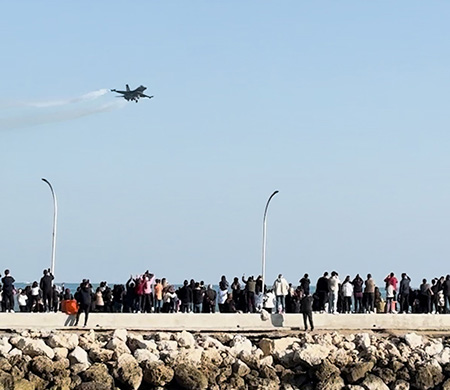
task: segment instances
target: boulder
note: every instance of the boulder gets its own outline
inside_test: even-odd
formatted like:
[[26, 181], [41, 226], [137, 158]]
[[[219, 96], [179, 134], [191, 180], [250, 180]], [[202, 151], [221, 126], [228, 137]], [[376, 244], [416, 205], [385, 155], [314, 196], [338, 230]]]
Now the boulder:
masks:
[[371, 362], [363, 362], [357, 363], [351, 367], [350, 367], [346, 370], [346, 374], [347, 380], [350, 383], [355, 383], [364, 378], [369, 371], [373, 369], [374, 364], [371, 360]]
[[17, 390], [36, 390], [35, 384], [34, 383], [22, 378], [14, 382], [14, 389]]
[[233, 373], [237, 375], [237, 376], [244, 377], [248, 374], [249, 374], [251, 370], [250, 369], [247, 364], [246, 364], [239, 359], [237, 359], [233, 365], [232, 367], [233, 371]]
[[443, 382], [444, 378], [441, 366], [434, 360], [418, 366], [414, 373], [413, 383], [415, 387], [422, 390], [426, 390], [431, 389], [437, 386]]
[[121, 388], [132, 390], [137, 390], [141, 384], [143, 376], [142, 370], [135, 358], [130, 354], [123, 353], [125, 354], [120, 355], [114, 365], [112, 371], [113, 376], [115, 380], [122, 384]]
[[143, 366], [143, 378], [144, 382], [152, 386], [157, 387], [163, 387], [170, 383], [174, 377], [174, 373], [173, 369], [166, 365], [161, 362], [156, 362], [146, 361]]
[[295, 356], [294, 359], [307, 364], [311, 366], [315, 366], [321, 364], [323, 360], [327, 357], [331, 350], [327, 346], [318, 344], [308, 344], [304, 348], [300, 350], [295, 352]]
[[425, 353], [429, 355], [430, 356], [434, 356], [440, 354], [443, 350], [444, 348], [442, 342], [438, 341], [434, 341], [436, 342], [430, 342], [425, 348]]
[[54, 359], [58, 360], [60, 359], [67, 358], [69, 351], [67, 348], [61, 347], [55, 347], [54, 349], [53, 347], [54, 355], [55, 353]]
[[371, 341], [370, 337], [368, 333], [361, 333], [356, 335], [355, 336], [354, 343], [355, 343], [357, 347], [362, 349], [365, 350], [371, 346]]
[[332, 374], [331, 376], [324, 380], [319, 382], [317, 385], [316, 389], [319, 390], [340, 390], [344, 388], [345, 386], [344, 380], [337, 374]]
[[10, 358], [14, 356], [19, 356], [20, 358], [23, 354], [22, 351], [17, 348], [14, 348], [10, 350], [8, 354], [8, 358]]
[[79, 345], [79, 339], [77, 334], [73, 333], [53, 333], [55, 334], [51, 334], [47, 340], [47, 344], [52, 348], [65, 348], [69, 350], [72, 350]]
[[174, 376], [177, 383], [181, 388], [191, 390], [204, 390], [208, 388], [208, 381], [206, 377], [201, 370], [191, 365], [185, 363], [181, 363], [176, 366], [174, 372]]
[[174, 363], [178, 363], [185, 362], [189, 364], [199, 365], [201, 363], [203, 350], [202, 348], [197, 348], [193, 349], [183, 349], [179, 351], [174, 360]]
[[26, 343], [22, 349], [23, 354], [27, 355], [31, 357], [40, 356], [46, 356], [51, 359], [55, 358], [54, 357], [54, 353], [53, 349], [46, 345], [44, 341], [41, 339], [29, 339]]
[[9, 341], [9, 338], [5, 336], [0, 338], [0, 356], [7, 357], [12, 348], [13, 348]]
[[77, 346], [73, 351], [69, 353], [68, 358], [71, 364], [82, 364], [86, 365], [86, 368], [90, 366], [90, 363], [87, 352], [83, 349], [81, 347]]
[[368, 374], [362, 383], [362, 386], [367, 390], [389, 390], [389, 388], [380, 378], [375, 375], [371, 374]]
[[157, 343], [158, 347], [158, 350], [162, 352], [165, 351], [174, 351], [178, 350], [178, 342], [174, 340], [162, 340]]
[[29, 382], [33, 383], [35, 388], [35, 390], [46, 390], [48, 387], [49, 382], [43, 379], [35, 374], [31, 372], [30, 371], [27, 375]]
[[120, 340], [124, 342], [127, 342], [128, 332], [126, 329], [116, 329], [113, 333], [113, 338], [115, 338]]
[[223, 359], [219, 350], [215, 348], [209, 348], [203, 350], [201, 359], [203, 364], [204, 363], [211, 363], [217, 366], [218, 367], [220, 366], [223, 360]]
[[[273, 340], [273, 349], [272, 354], [276, 355], [279, 353], [292, 348], [293, 344], [298, 343], [301, 341], [297, 338], [289, 337], [285, 337]], [[262, 350], [261, 346], [260, 347]]]
[[107, 384], [99, 382], [95, 382], [91, 381], [92, 382], [85, 382], [81, 383], [73, 389], [78, 390], [108, 390], [112, 389]]
[[112, 338], [106, 345], [106, 349], [108, 349], [113, 351], [118, 354], [116, 355], [127, 354], [131, 354], [131, 352], [126, 343], [122, 340], [118, 338]]
[[[320, 382], [327, 382], [329, 378], [337, 376], [340, 376], [340, 370], [327, 359], [325, 359], [315, 370], [314, 375], [319, 381]], [[333, 383], [337, 382], [341, 383], [335, 378], [333, 378], [330, 382], [334, 382]]]
[[274, 341], [271, 339], [264, 338], [260, 340], [258, 344], [259, 347], [263, 352], [265, 356], [271, 356], [274, 350]]
[[90, 359], [94, 362], [105, 363], [112, 360], [113, 359], [114, 351], [107, 349], [97, 347], [90, 350], [88, 355]]
[[10, 362], [7, 358], [1, 357], [0, 360], [0, 369], [1, 371], [10, 372], [12, 368], [12, 364]]
[[93, 382], [105, 384], [107, 389], [112, 389], [114, 385], [114, 380], [110, 374], [109, 375], [108, 369], [106, 365], [102, 363], [94, 363], [85, 371], [80, 374], [81, 378], [86, 382]]
[[54, 371], [54, 364], [52, 360], [45, 356], [37, 356], [32, 359], [30, 367], [32, 372], [37, 375], [46, 379], [48, 378], [50, 374]]
[[182, 331], [182, 332], [177, 334], [175, 337], [177, 342], [178, 342], [178, 346], [186, 348], [194, 348], [196, 343], [195, 342], [194, 336], [190, 333], [186, 331]]
[[450, 349], [449, 347], [445, 347], [437, 356], [435, 356], [436, 359], [440, 365], [444, 366], [450, 363]]
[[133, 355], [139, 364], [140, 364], [146, 361], [155, 362], [159, 361], [159, 356], [146, 349], [137, 349], [133, 354]]
[[423, 342], [423, 337], [414, 333], [409, 333], [404, 336], [405, 341], [410, 348], [414, 349], [419, 347], [423, 345], [424, 341]]
[[239, 355], [242, 351], [244, 351], [251, 354], [253, 346], [250, 340], [240, 335], [236, 335], [233, 339], [230, 344], [231, 348], [230, 347], [230, 352], [235, 356]]
[[407, 382], [403, 380], [397, 380], [394, 384], [392, 388], [392, 390], [409, 390], [410, 388], [410, 384]]

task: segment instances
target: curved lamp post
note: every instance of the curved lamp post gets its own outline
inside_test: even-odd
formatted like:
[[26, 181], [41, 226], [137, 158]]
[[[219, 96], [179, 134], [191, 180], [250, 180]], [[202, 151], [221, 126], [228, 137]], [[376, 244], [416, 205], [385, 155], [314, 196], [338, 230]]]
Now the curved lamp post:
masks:
[[52, 250], [51, 265], [50, 270], [53, 276], [54, 275], [55, 263], [56, 238], [57, 220], [57, 202], [56, 195], [51, 184], [47, 179], [43, 178], [42, 177], [42, 181], [46, 182], [50, 188], [52, 194], [54, 206], [53, 226], [52, 243]]
[[262, 291], [264, 294], [265, 278], [265, 274], [266, 252], [266, 240], [267, 218], [267, 213], [270, 201], [279, 191], [277, 190], [272, 193], [267, 202], [266, 205], [264, 213], [263, 222], [263, 237], [262, 258]]

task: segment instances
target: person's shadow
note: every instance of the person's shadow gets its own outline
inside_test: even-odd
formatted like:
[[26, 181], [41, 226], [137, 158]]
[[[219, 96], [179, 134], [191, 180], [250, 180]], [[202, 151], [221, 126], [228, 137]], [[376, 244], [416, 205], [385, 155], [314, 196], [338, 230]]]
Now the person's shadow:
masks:
[[76, 315], [72, 314], [70, 315], [68, 315], [66, 320], [64, 324], [64, 326], [74, 326], [76, 321]]

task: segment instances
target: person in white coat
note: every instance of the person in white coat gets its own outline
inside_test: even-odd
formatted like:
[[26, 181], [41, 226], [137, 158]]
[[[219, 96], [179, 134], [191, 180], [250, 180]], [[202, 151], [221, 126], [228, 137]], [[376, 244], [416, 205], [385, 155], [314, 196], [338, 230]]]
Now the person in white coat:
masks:
[[331, 273], [330, 282], [330, 296], [329, 309], [330, 313], [337, 314], [337, 307], [339, 292], [339, 286], [340, 282], [338, 274], [335, 270]]
[[280, 274], [279, 274], [273, 285], [273, 290], [276, 297], [276, 310], [283, 312], [285, 312], [285, 298], [289, 291], [289, 285], [285, 278]]
[[352, 297], [354, 289], [354, 287], [351, 280], [350, 281], [350, 276], [347, 276], [342, 285], [343, 305], [343, 312], [346, 313], [351, 313]]

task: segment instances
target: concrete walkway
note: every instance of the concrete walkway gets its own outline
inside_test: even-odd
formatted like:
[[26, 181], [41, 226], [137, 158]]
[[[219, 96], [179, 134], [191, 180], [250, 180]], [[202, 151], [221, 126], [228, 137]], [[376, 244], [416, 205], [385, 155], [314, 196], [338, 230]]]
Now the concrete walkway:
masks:
[[[167, 331], [187, 330], [192, 331], [261, 331], [288, 330], [294, 328], [303, 329], [303, 319], [301, 314], [271, 315], [268, 320], [262, 320], [260, 314], [180, 314], [133, 314], [91, 313], [87, 328], [102, 329], [109, 329], [124, 328], [132, 330]], [[330, 330], [379, 330], [383, 329], [402, 330], [419, 330], [450, 331], [450, 315], [404, 314], [341, 314], [337, 315], [325, 314], [314, 314], [315, 329]], [[13, 329], [66, 329], [73, 328], [74, 317], [61, 313], [0, 313], [0, 329], [4, 330]], [[80, 325], [84, 324], [84, 314], [81, 314]]]

